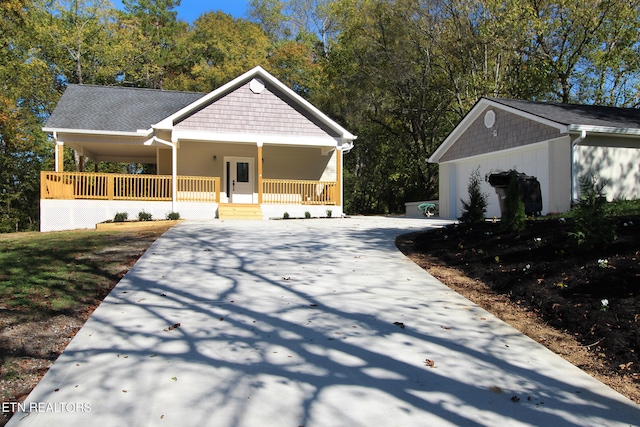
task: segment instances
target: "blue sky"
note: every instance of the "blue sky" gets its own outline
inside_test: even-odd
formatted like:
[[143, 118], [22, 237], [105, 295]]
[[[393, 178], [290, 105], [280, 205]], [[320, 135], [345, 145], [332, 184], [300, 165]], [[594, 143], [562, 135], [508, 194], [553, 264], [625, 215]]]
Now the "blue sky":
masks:
[[[248, 0], [182, 0], [180, 7], [177, 8], [178, 14], [178, 18], [184, 21], [191, 23], [202, 14], [208, 12], [216, 11], [220, 10], [237, 18], [246, 18], [246, 12]], [[123, 3], [119, 0], [111, 0], [115, 7], [121, 9]]]

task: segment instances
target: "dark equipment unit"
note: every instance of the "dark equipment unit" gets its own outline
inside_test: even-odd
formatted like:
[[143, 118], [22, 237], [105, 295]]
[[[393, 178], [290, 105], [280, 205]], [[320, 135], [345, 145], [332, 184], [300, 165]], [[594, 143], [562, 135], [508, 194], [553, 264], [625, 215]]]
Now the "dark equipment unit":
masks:
[[506, 196], [508, 184], [512, 176], [517, 180], [519, 194], [524, 204], [526, 216], [540, 216], [543, 207], [540, 184], [536, 177], [531, 176], [512, 170], [506, 171], [493, 171], [485, 176], [485, 180], [493, 187], [498, 195], [501, 214], [504, 214], [504, 200]]

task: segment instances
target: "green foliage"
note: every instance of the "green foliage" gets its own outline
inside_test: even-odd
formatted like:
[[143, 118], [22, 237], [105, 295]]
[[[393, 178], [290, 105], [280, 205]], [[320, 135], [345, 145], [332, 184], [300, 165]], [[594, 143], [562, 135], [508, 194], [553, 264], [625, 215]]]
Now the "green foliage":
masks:
[[525, 222], [526, 218], [524, 202], [523, 202], [519, 191], [518, 184], [517, 172], [511, 171], [504, 201], [504, 212], [502, 212], [501, 223], [501, 228], [506, 231], [511, 232], [517, 232], [522, 231], [525, 227]]
[[305, 211], [304, 215], [307, 219], [311, 218], [311, 215], [309, 211]]
[[180, 214], [177, 212], [171, 212], [166, 214], [166, 219], [169, 220], [179, 220], [180, 218]]
[[288, 212], [284, 212], [283, 217], [283, 219], [289, 219], [290, 217], [289, 213]]
[[143, 210], [138, 213], [138, 220], [141, 221], [151, 221], [152, 219], [152, 214], [144, 211], [145, 210]]
[[113, 222], [125, 222], [128, 218], [128, 213], [126, 212], [119, 212], [115, 214]]
[[569, 234], [576, 242], [580, 251], [587, 251], [599, 246], [605, 246], [615, 239], [615, 231], [611, 223], [612, 214], [611, 209], [611, 205], [607, 203], [603, 190], [607, 183], [605, 181], [601, 181], [597, 175], [591, 173], [580, 178], [580, 202], [573, 210], [574, 223], [572, 229]]
[[332, 216], [332, 210], [328, 209], [326, 211], [326, 216], [329, 218], [333, 217]]
[[487, 199], [487, 194], [481, 191], [481, 183], [479, 169], [479, 165], [472, 173], [469, 179], [468, 191], [469, 197], [468, 201], [461, 200], [462, 204], [462, 213], [460, 220], [462, 223], [471, 225], [472, 224], [480, 223], [484, 221], [488, 204]]

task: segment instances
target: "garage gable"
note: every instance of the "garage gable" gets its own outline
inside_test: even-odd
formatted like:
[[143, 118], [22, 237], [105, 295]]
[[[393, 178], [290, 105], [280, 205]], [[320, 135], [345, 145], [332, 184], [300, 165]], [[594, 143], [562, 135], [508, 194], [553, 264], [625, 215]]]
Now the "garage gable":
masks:
[[513, 113], [491, 105], [487, 105], [477, 111], [474, 118], [461, 133], [456, 140], [440, 157], [440, 162], [445, 162], [523, 146], [556, 138], [561, 136], [560, 129], [525, 116]]

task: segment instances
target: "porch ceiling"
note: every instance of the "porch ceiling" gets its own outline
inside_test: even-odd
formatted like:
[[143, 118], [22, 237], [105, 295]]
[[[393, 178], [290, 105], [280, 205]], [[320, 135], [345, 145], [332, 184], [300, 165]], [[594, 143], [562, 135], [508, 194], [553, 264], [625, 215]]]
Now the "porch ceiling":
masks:
[[154, 143], [149, 143], [149, 136], [145, 135], [137, 136], [84, 135], [82, 134], [66, 134], [62, 133], [57, 135], [58, 140], [79, 153], [96, 161], [148, 163], [155, 164], [157, 161], [157, 148], [162, 144]]

